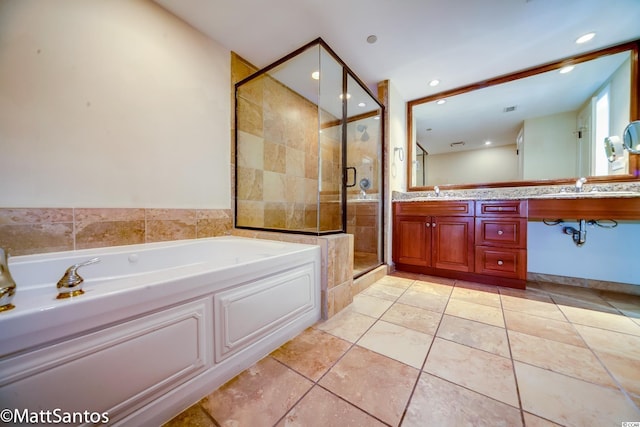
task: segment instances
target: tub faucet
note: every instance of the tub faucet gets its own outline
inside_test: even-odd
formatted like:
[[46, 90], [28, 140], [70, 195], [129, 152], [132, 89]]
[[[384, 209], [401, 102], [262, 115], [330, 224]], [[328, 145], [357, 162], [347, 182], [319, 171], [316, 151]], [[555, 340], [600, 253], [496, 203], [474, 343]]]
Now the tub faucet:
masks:
[[81, 286], [84, 279], [76, 272], [80, 267], [100, 262], [100, 258], [96, 257], [88, 260], [84, 262], [75, 264], [68, 268], [62, 278], [57, 282], [58, 294], [57, 299], [61, 299], [80, 295], [84, 293]]
[[9, 271], [8, 262], [8, 255], [3, 248], [0, 248], [0, 312], [1, 312], [13, 309], [15, 306], [11, 303], [15, 294], [16, 284]]
[[583, 190], [583, 184], [588, 180], [584, 177], [582, 177], [578, 179], [575, 184], [575, 191], [578, 192], [582, 192]]
[[438, 197], [440, 196], [440, 190], [439, 186], [434, 186], [435, 196]]

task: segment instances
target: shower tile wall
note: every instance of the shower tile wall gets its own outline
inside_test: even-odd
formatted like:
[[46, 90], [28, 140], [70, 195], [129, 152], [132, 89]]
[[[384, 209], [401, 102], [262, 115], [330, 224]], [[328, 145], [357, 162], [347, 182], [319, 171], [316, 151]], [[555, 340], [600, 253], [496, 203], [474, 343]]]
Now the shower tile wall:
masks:
[[354, 248], [355, 252], [360, 252], [376, 254], [378, 250], [378, 201], [367, 202], [363, 201], [358, 201], [348, 204], [347, 211], [347, 233], [352, 234], [357, 237], [354, 243]]
[[238, 225], [245, 226], [301, 230], [306, 229], [316, 229], [318, 181], [318, 115], [316, 106], [268, 76], [262, 76], [242, 86], [238, 94], [238, 148], [237, 161], [238, 185], [237, 192], [238, 214]]
[[[349, 123], [347, 133], [348, 166], [357, 168], [357, 179], [356, 186], [348, 189], [349, 198], [355, 197], [356, 198], [360, 197], [361, 189], [358, 184], [362, 178], [368, 178], [372, 187], [366, 191], [368, 198], [373, 195], [377, 196], [379, 192], [379, 174], [380, 160], [379, 145], [371, 141], [380, 141], [380, 121], [373, 118], [372, 116]], [[362, 132], [357, 130], [359, 126], [365, 126], [369, 137], [367, 141], [362, 141]]]
[[229, 234], [232, 227], [232, 215], [230, 209], [158, 209], [126, 208], [120, 209], [104, 208], [0, 208], [0, 245], [13, 256], [50, 252], [144, 243], [171, 240], [211, 237]]
[[[250, 97], [255, 103], [264, 102], [262, 89], [256, 90], [256, 86], [237, 101], [243, 103], [243, 108], [253, 108], [252, 123], [248, 125], [255, 133], [238, 131], [238, 138], [242, 135], [246, 143], [264, 142], [263, 148], [256, 149], [263, 154], [242, 155], [242, 164], [239, 156], [238, 165], [246, 169], [241, 178], [239, 169], [238, 181], [242, 183], [245, 176], [251, 179], [251, 185], [260, 189], [232, 188], [232, 194], [237, 194], [239, 211], [238, 221], [243, 221], [244, 226], [265, 227], [265, 219], [286, 225], [286, 198], [267, 203], [256, 195], [260, 192], [264, 195], [264, 171], [262, 175], [256, 166], [262, 163], [265, 172], [271, 172], [271, 177], [287, 173], [287, 149], [299, 150], [300, 145], [293, 141], [288, 144], [266, 139], [260, 132], [260, 120], [264, 121], [246, 99]], [[317, 141], [318, 129], [314, 127], [311, 134], [306, 135], [308, 145], [304, 148], [304, 205], [304, 228], [318, 230], [318, 205], [321, 213], [319, 226], [321, 230], [341, 228], [341, 221], [339, 203], [339, 185], [341, 178], [340, 126], [323, 126], [320, 142], [321, 147], [318, 155]], [[329, 318], [350, 304], [355, 293], [353, 286], [353, 259], [354, 237], [346, 234], [323, 236], [304, 235], [241, 229], [233, 229], [232, 234], [243, 237], [258, 238], [308, 244], [318, 244], [321, 248], [322, 265], [321, 278], [321, 301], [323, 318]], [[233, 83], [238, 82], [258, 70], [236, 54], [232, 52], [231, 61]], [[306, 118], [318, 124], [317, 107], [280, 85], [280, 90], [289, 92], [290, 105], [294, 108], [298, 102], [304, 105]], [[284, 141], [282, 122], [272, 119], [267, 124], [277, 126], [266, 133]], [[319, 204], [317, 199], [318, 187], [319, 164], [322, 164], [323, 183]], [[295, 174], [292, 180], [284, 181], [285, 187], [297, 189]], [[275, 180], [275, 184], [282, 187], [283, 180]], [[235, 155], [232, 155], [232, 172], [234, 168]], [[253, 198], [244, 198], [253, 192]], [[235, 145], [232, 140], [232, 154]], [[235, 114], [235, 106], [230, 110]], [[232, 95], [232, 104], [236, 101]], [[328, 117], [323, 111], [323, 118]], [[267, 204], [274, 209], [267, 209]], [[333, 121], [338, 119], [329, 116]], [[282, 191], [276, 188], [274, 192]]]

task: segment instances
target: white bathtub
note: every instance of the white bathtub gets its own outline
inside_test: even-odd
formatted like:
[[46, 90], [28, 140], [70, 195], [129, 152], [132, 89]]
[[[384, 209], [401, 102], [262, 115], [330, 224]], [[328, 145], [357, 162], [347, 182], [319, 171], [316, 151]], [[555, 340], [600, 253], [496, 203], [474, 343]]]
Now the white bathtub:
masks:
[[[316, 246], [234, 237], [215, 238], [106, 248], [14, 257], [9, 260], [10, 271], [18, 286], [13, 310], [0, 313], [0, 400], [4, 407], [17, 409], [108, 412], [110, 424], [156, 425], [167, 420], [320, 319], [320, 248]], [[98, 256], [101, 262], [80, 268], [78, 272], [84, 279], [84, 295], [58, 301], [56, 283], [68, 266]]]

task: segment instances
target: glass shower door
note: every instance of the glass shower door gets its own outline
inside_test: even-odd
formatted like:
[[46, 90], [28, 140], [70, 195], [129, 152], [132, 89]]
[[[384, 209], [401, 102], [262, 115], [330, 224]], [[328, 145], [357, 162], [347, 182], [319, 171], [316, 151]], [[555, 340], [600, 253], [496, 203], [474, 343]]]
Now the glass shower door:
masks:
[[347, 77], [347, 91], [348, 95], [347, 110], [346, 164], [347, 172], [346, 184], [347, 232], [354, 235], [354, 278], [375, 268], [383, 263], [382, 244], [382, 231], [383, 155], [382, 144], [383, 132], [382, 109], [375, 99], [350, 76]]

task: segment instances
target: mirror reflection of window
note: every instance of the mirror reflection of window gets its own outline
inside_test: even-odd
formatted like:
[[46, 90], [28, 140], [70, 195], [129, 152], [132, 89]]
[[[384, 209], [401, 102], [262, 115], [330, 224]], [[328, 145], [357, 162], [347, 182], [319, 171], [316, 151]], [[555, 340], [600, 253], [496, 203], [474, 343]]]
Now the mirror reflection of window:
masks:
[[595, 142], [592, 148], [595, 161], [594, 164], [595, 166], [592, 175], [607, 175], [609, 167], [605, 152], [603, 148], [604, 141], [610, 134], [610, 119], [609, 96], [609, 84], [596, 96], [595, 109], [596, 114], [595, 129]]
[[416, 181], [418, 186], [422, 186], [426, 185], [427, 179], [427, 173], [426, 169], [427, 165], [427, 157], [428, 153], [418, 142], [417, 144], [416, 159], [415, 163]]

